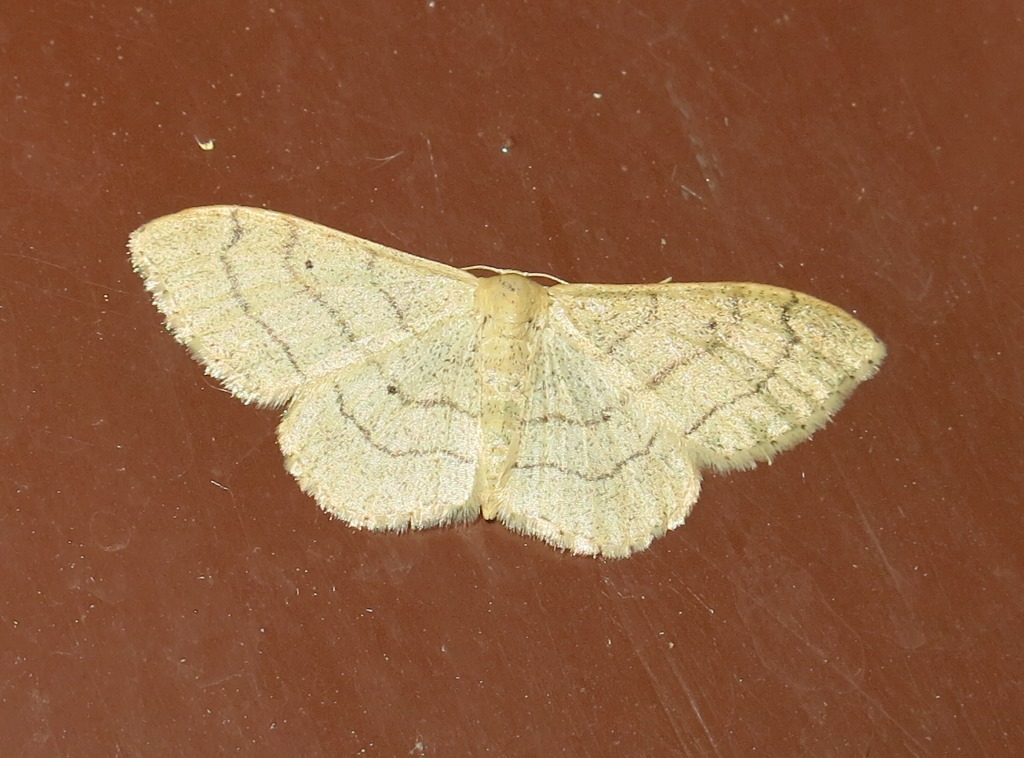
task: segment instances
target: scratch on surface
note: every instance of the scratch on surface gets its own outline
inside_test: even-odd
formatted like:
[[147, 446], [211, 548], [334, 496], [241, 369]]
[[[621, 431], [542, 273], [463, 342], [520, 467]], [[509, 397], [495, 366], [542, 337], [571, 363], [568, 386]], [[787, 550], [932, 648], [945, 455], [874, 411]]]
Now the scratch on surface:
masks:
[[206, 689], [220, 685], [233, 679], [240, 678], [243, 676], [243, 672], [236, 672], [225, 675], [204, 683], [200, 683], [199, 685], [201, 689]]
[[[125, 295], [130, 294], [125, 290], [114, 287], [107, 283], [98, 282], [88, 279], [82, 277], [79, 273], [68, 267], [36, 256], [16, 253], [2, 253], [0, 256], [5, 257], [30, 261], [54, 268], [64, 272], [75, 278], [80, 283], [86, 285]], [[85, 302], [79, 301], [75, 300], [75, 302]]]
[[[663, 694], [664, 689], [649, 662], [647, 656], [637, 645], [635, 652], [648, 676], [664, 714], [668, 719], [676, 736], [679, 745], [686, 745], [692, 742], [681, 724], [677, 723], [677, 704], [670, 698], [666, 699]], [[717, 743], [703, 716], [691, 690], [680, 672], [676, 671], [675, 679], [684, 692], [702, 730], [715, 753], [718, 751]]]
[[[748, 587], [737, 580], [726, 571], [721, 572], [728, 577], [736, 592], [743, 596], [755, 607], [759, 608], [782, 628], [801, 643], [842, 679], [868, 703], [877, 708], [883, 717], [904, 735], [915, 755], [925, 755], [927, 752], [921, 742], [894, 716], [887, 710], [881, 700], [865, 689], [850, 672], [842, 668], [818, 645], [791, 624], [786, 622], [764, 598], [749, 591]], [[712, 566], [716, 565], [709, 561]]]
[[437, 170], [434, 153], [432, 147], [431, 138], [424, 136], [428, 150], [428, 154], [434, 181], [434, 189], [439, 212], [443, 212], [439, 182], [439, 174]]
[[713, 614], [715, 613], [714, 609], [707, 604], [703, 599], [688, 586], [686, 586], [687, 591], [710, 613]]
[[879, 538], [876, 530], [868, 520], [853, 486], [849, 482], [844, 469], [841, 465], [838, 469], [865, 531], [880, 559], [881, 563], [891, 578], [894, 587], [908, 606], [910, 605], [906, 592], [907, 583], [905, 578], [891, 562]]
[[[693, 123], [693, 111], [689, 104], [676, 92], [673, 82], [669, 80], [665, 85], [670, 100], [675, 109], [682, 115], [685, 127], [689, 133], [689, 141], [705, 185], [713, 195], [718, 187], [718, 178], [722, 176], [722, 172], [715, 150], [706, 148], [702, 139], [696, 134]], [[695, 191], [681, 182], [679, 185], [684, 197], [695, 197], [703, 203], [704, 199]], [[673, 168], [673, 179], [675, 172]]]
[[[633, 653], [640, 662], [646, 674], [662, 712], [667, 719], [677, 742], [676, 747], [684, 746], [701, 754], [716, 754], [720, 753], [718, 744], [711, 729], [704, 719], [696, 698], [685, 678], [672, 657], [667, 658], [675, 682], [683, 692], [710, 747], [710, 752], [704, 750], [702, 746], [696, 746], [693, 731], [688, 725], [688, 721], [681, 720], [678, 705], [678, 691], [674, 696], [670, 689], [652, 666], [643, 641], [655, 634], [650, 617], [645, 613], [640, 614], [645, 628], [637, 629], [639, 623], [635, 616], [616, 612], [618, 623], [632, 643]], [[624, 599], [643, 599], [643, 595], [622, 594], [615, 585], [606, 578], [605, 583], [610, 586]], [[615, 604], [616, 611], [621, 606]]]
[[707, 725], [704, 719], [694, 696], [689, 686], [684, 677], [677, 675], [677, 680], [685, 693], [690, 706], [702, 728], [713, 749], [718, 753], [718, 746], [712, 732]]
[[392, 154], [384, 157], [367, 156], [367, 160], [378, 162], [378, 168], [388, 163], [404, 154], [405, 150], [400, 150]]
[[796, 639], [820, 661], [842, 679], [854, 690], [860, 693], [863, 698], [877, 707], [881, 714], [906, 736], [906, 738], [919, 748], [924, 749], [910, 732], [887, 710], [881, 700], [869, 693], [858, 679], [846, 669], [840, 666], [824, 649], [798, 630], [794, 624], [789, 623], [780, 616], [771, 605], [758, 598], [746, 593], [748, 597], [766, 613], [772, 620]]
[[[918, 128], [921, 134], [929, 158], [937, 172], [941, 171], [938, 156], [941, 148], [931, 136], [926, 127], [922, 114], [911, 89], [908, 85], [905, 77], [901, 75], [899, 81], [910, 106]], [[949, 201], [948, 192], [943, 193], [945, 200]]]
[[684, 196], [691, 196], [703, 202], [704, 202], [704, 198], [698, 193], [694, 190], [684, 184], [680, 184], [679, 186], [681, 190], [684, 194]]
[[891, 563], [874, 527], [868, 521], [857, 497], [853, 496], [853, 501], [866, 533], [879, 556], [882, 564], [893, 581], [894, 587], [906, 601], [906, 580], [900, 572]]

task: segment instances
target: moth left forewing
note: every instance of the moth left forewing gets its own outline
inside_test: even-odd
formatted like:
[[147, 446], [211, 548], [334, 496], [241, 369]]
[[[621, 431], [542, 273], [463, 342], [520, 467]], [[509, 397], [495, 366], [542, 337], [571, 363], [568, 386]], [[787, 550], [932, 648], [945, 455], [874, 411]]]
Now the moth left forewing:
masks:
[[803, 440], [826, 422], [860, 381], [874, 374], [885, 353], [883, 345], [868, 328], [843, 310], [805, 294], [766, 285], [732, 283], [667, 284], [649, 285], [572, 285], [551, 287], [552, 299], [575, 329], [599, 351], [630, 371], [637, 378], [642, 392], [656, 398], [670, 425], [702, 464], [727, 469], [747, 467]]
[[129, 243], [133, 262], [176, 338], [237, 396], [246, 401], [279, 406], [306, 382], [352, 364], [449, 318], [471, 318], [476, 279], [468, 273], [289, 215], [256, 208], [213, 206], [186, 210], [151, 221], [132, 233]]

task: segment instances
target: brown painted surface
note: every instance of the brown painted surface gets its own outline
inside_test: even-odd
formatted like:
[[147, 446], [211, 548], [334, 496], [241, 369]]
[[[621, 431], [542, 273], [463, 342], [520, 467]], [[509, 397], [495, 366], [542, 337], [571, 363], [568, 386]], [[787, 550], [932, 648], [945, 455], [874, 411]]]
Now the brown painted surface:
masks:
[[[12, 4], [0, 18], [0, 738], [3, 755], [830, 755], [1012, 755], [1024, 745], [1021, 422], [1024, 373], [1020, 352], [1024, 241], [1024, 31], [1011, 2], [893, 4], [879, 0], [798, 8], [786, 3], [360, 2], [338, 3], [184, 2]], [[887, 364], [816, 438], [755, 471], [708, 479], [690, 522], [625, 562], [572, 557], [488, 523], [398, 536], [360, 533], [324, 516], [284, 470], [274, 436], [279, 412], [245, 407], [220, 389], [164, 330], [124, 251], [128, 233], [145, 220], [195, 204], [263, 204], [457, 266], [478, 263], [551, 273], [576, 281], [753, 280], [802, 290], [854, 311], [889, 344]]]

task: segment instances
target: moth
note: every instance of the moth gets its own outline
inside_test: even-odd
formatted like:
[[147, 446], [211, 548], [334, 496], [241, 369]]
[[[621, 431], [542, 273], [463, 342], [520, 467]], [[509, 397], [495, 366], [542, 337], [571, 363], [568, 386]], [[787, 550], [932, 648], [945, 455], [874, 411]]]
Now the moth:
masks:
[[246, 403], [287, 407], [277, 436], [289, 470], [323, 509], [354, 526], [378, 530], [403, 530], [471, 520], [481, 515], [575, 553], [620, 557], [645, 548], [658, 536], [683, 523], [699, 496], [702, 469], [745, 469], [805, 439], [826, 422], [858, 384], [876, 372], [886, 353], [883, 343], [851, 314], [811, 296], [771, 286], [745, 283], [543, 284], [514, 270], [481, 277], [285, 214], [245, 207], [214, 206], [190, 209], [152, 221], [130, 235], [131, 259], [174, 336], [229, 390]]

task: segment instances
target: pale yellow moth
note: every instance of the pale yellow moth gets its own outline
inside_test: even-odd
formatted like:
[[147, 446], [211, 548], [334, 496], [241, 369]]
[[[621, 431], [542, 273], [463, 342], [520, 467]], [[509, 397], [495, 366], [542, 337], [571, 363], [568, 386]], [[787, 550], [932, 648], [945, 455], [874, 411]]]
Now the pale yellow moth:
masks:
[[858, 384], [875, 373], [886, 352], [880, 340], [851, 314], [807, 295], [767, 285], [736, 283], [667, 283], [642, 285], [540, 284], [515, 271], [482, 278], [288, 215], [252, 208], [219, 206], [190, 209], [152, 221], [130, 235], [132, 260], [174, 335], [231, 392], [247, 403], [288, 407], [278, 433], [288, 468], [325, 510], [360, 528], [400, 530], [470, 520], [481, 515], [575, 553], [623, 556], [647, 547], [654, 538], [683, 523], [698, 497], [703, 467], [725, 470], [749, 467], [805, 439], [828, 420]]

